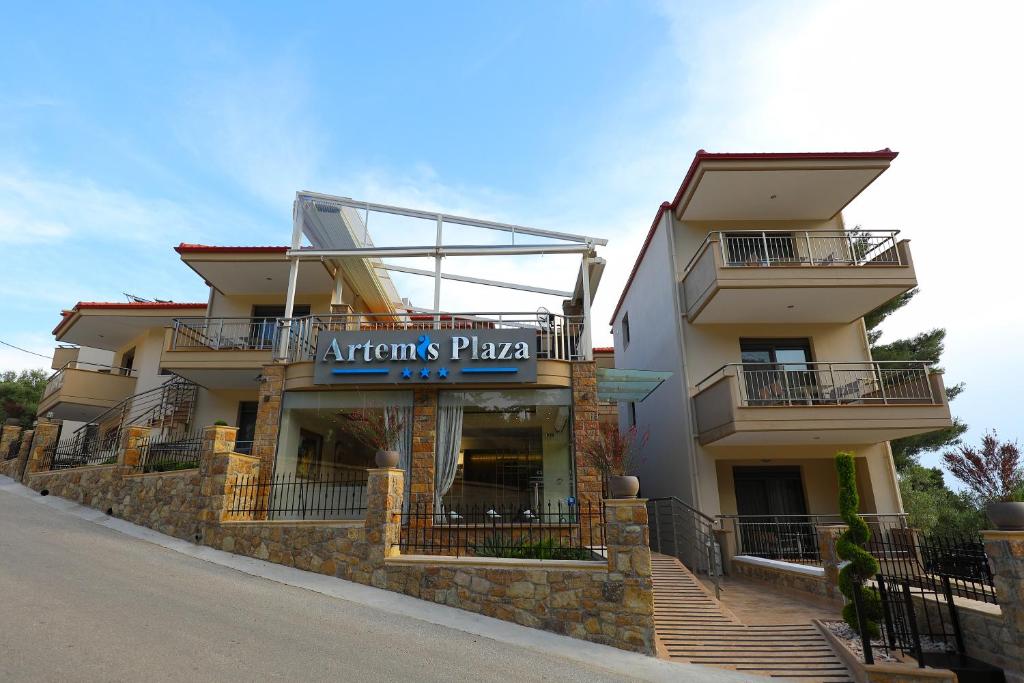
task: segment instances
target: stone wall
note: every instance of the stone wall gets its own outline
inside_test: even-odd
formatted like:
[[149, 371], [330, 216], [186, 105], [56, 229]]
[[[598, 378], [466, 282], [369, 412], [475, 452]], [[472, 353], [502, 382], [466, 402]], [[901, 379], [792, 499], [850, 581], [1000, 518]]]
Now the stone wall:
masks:
[[[995, 576], [996, 591], [1002, 615], [1003, 628], [996, 633], [999, 639], [991, 643], [991, 648], [1000, 652], [1007, 663], [1003, 665], [1008, 683], [1024, 683], [1024, 531], [983, 531], [986, 552]], [[990, 622], [986, 623], [991, 630]]]
[[[0, 474], [20, 481], [33, 437], [33, 430], [23, 431], [20, 426], [4, 425], [0, 440]], [[7, 457], [12, 443], [18, 443], [18, 455], [12, 459]]]
[[837, 607], [842, 605], [842, 601], [835, 586], [826, 579], [824, 572], [819, 575], [813, 575], [796, 567], [790, 568], [761, 564], [747, 559], [742, 556], [733, 558], [732, 565], [732, 575], [755, 580], [788, 591], [797, 591], [836, 602]]

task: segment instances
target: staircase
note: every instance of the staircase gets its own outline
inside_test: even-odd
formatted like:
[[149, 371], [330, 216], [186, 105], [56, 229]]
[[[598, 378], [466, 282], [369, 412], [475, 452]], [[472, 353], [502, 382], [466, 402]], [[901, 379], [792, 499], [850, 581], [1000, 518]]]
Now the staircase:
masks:
[[677, 558], [652, 553], [656, 635], [660, 652], [665, 658], [789, 680], [829, 683], [852, 682], [848, 671], [831, 649], [824, 637], [811, 623], [749, 626], [742, 623], [708, 592], [696, 577]]

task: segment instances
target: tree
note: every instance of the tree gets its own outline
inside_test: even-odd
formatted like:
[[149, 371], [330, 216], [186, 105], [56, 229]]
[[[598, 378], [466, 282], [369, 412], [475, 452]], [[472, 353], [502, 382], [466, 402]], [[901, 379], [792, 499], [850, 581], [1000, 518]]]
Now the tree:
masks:
[[968, 492], [953, 492], [945, 484], [943, 471], [936, 467], [929, 468], [915, 464], [907, 466], [900, 474], [899, 481], [901, 496], [908, 515], [908, 525], [928, 535], [938, 532], [973, 536], [988, 526], [985, 516]]
[[37, 406], [42, 396], [48, 377], [46, 371], [37, 369], [18, 372], [12, 371], [5, 371], [0, 374], [0, 419], [16, 418], [21, 421], [22, 426], [30, 427], [35, 418]]
[[[939, 361], [944, 351], [945, 329], [935, 328], [906, 339], [899, 339], [885, 344], [879, 343], [883, 332], [877, 328], [888, 317], [905, 306], [918, 294], [919, 290], [915, 287], [868, 313], [864, 318], [873, 361], [903, 361], [924, 360]], [[895, 440], [890, 443], [896, 468], [901, 474], [914, 466], [918, 465], [918, 456], [922, 453], [957, 445], [968, 428], [960, 419], [954, 417], [953, 426], [941, 430]], [[952, 401], [965, 390], [963, 382], [945, 387], [947, 401]]]
[[[866, 582], [872, 579], [879, 570], [878, 561], [864, 548], [871, 537], [870, 529], [858, 513], [859, 505], [859, 496], [857, 491], [855, 458], [853, 452], [841, 451], [834, 456], [838, 480], [839, 495], [838, 504], [841, 517], [848, 527], [837, 539], [836, 550], [838, 557], [848, 563], [839, 572], [839, 588], [848, 601], [842, 612], [844, 620], [858, 633], [865, 632], [873, 638], [880, 636], [878, 621], [881, 616], [881, 605], [879, 595], [876, 589], [864, 586]], [[859, 597], [860, 614], [855, 605], [855, 594]]]

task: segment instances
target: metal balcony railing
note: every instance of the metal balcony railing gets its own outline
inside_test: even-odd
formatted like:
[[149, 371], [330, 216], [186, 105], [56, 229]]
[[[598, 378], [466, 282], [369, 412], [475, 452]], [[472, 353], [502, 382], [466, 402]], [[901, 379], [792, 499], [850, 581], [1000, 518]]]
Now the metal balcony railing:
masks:
[[716, 379], [729, 374], [737, 375], [741, 400], [744, 406], [795, 406], [863, 404], [940, 404], [943, 397], [935, 395], [931, 379], [931, 361], [897, 361], [889, 362], [871, 361], [862, 362], [748, 363], [736, 363], [723, 366], [697, 384], [698, 390], [710, 386]]
[[734, 231], [711, 231], [685, 268], [687, 273], [709, 244], [717, 242], [722, 253], [722, 262], [728, 267], [771, 266], [896, 266], [903, 265], [897, 244], [898, 231], [867, 231], [863, 230], [833, 231], [738, 230]]
[[277, 318], [180, 318], [174, 320], [169, 351], [231, 350], [244, 350], [270, 351], [275, 348], [278, 340], [279, 326]]
[[133, 370], [129, 368], [120, 367], [94, 363], [83, 361], [74, 360], [66, 363], [59, 369], [52, 374], [48, 379], [42, 396], [46, 397], [57, 391], [63, 387], [66, 371], [74, 369], [113, 375], [129, 377], [133, 376]]
[[280, 329], [279, 334], [287, 334], [286, 359], [291, 362], [312, 360], [315, 353], [317, 337], [321, 330], [334, 331], [413, 331], [434, 329], [449, 330], [474, 330], [519, 329], [533, 330], [536, 334], [535, 352], [537, 359], [567, 360], [583, 360], [585, 352], [581, 345], [584, 325], [583, 316], [568, 316], [543, 312], [518, 313], [514, 312], [491, 313], [483, 312], [466, 313], [361, 313], [308, 316], [279, 321]]

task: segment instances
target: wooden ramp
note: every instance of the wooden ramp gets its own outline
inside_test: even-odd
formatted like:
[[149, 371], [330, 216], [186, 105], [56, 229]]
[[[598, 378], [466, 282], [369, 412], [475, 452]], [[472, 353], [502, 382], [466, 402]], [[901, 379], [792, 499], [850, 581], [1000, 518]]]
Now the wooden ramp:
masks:
[[726, 610], [676, 558], [652, 553], [656, 632], [660, 651], [666, 658], [789, 680], [836, 683], [853, 681], [849, 672], [832, 651], [825, 639], [811, 623], [780, 624], [749, 626], [742, 623]]

